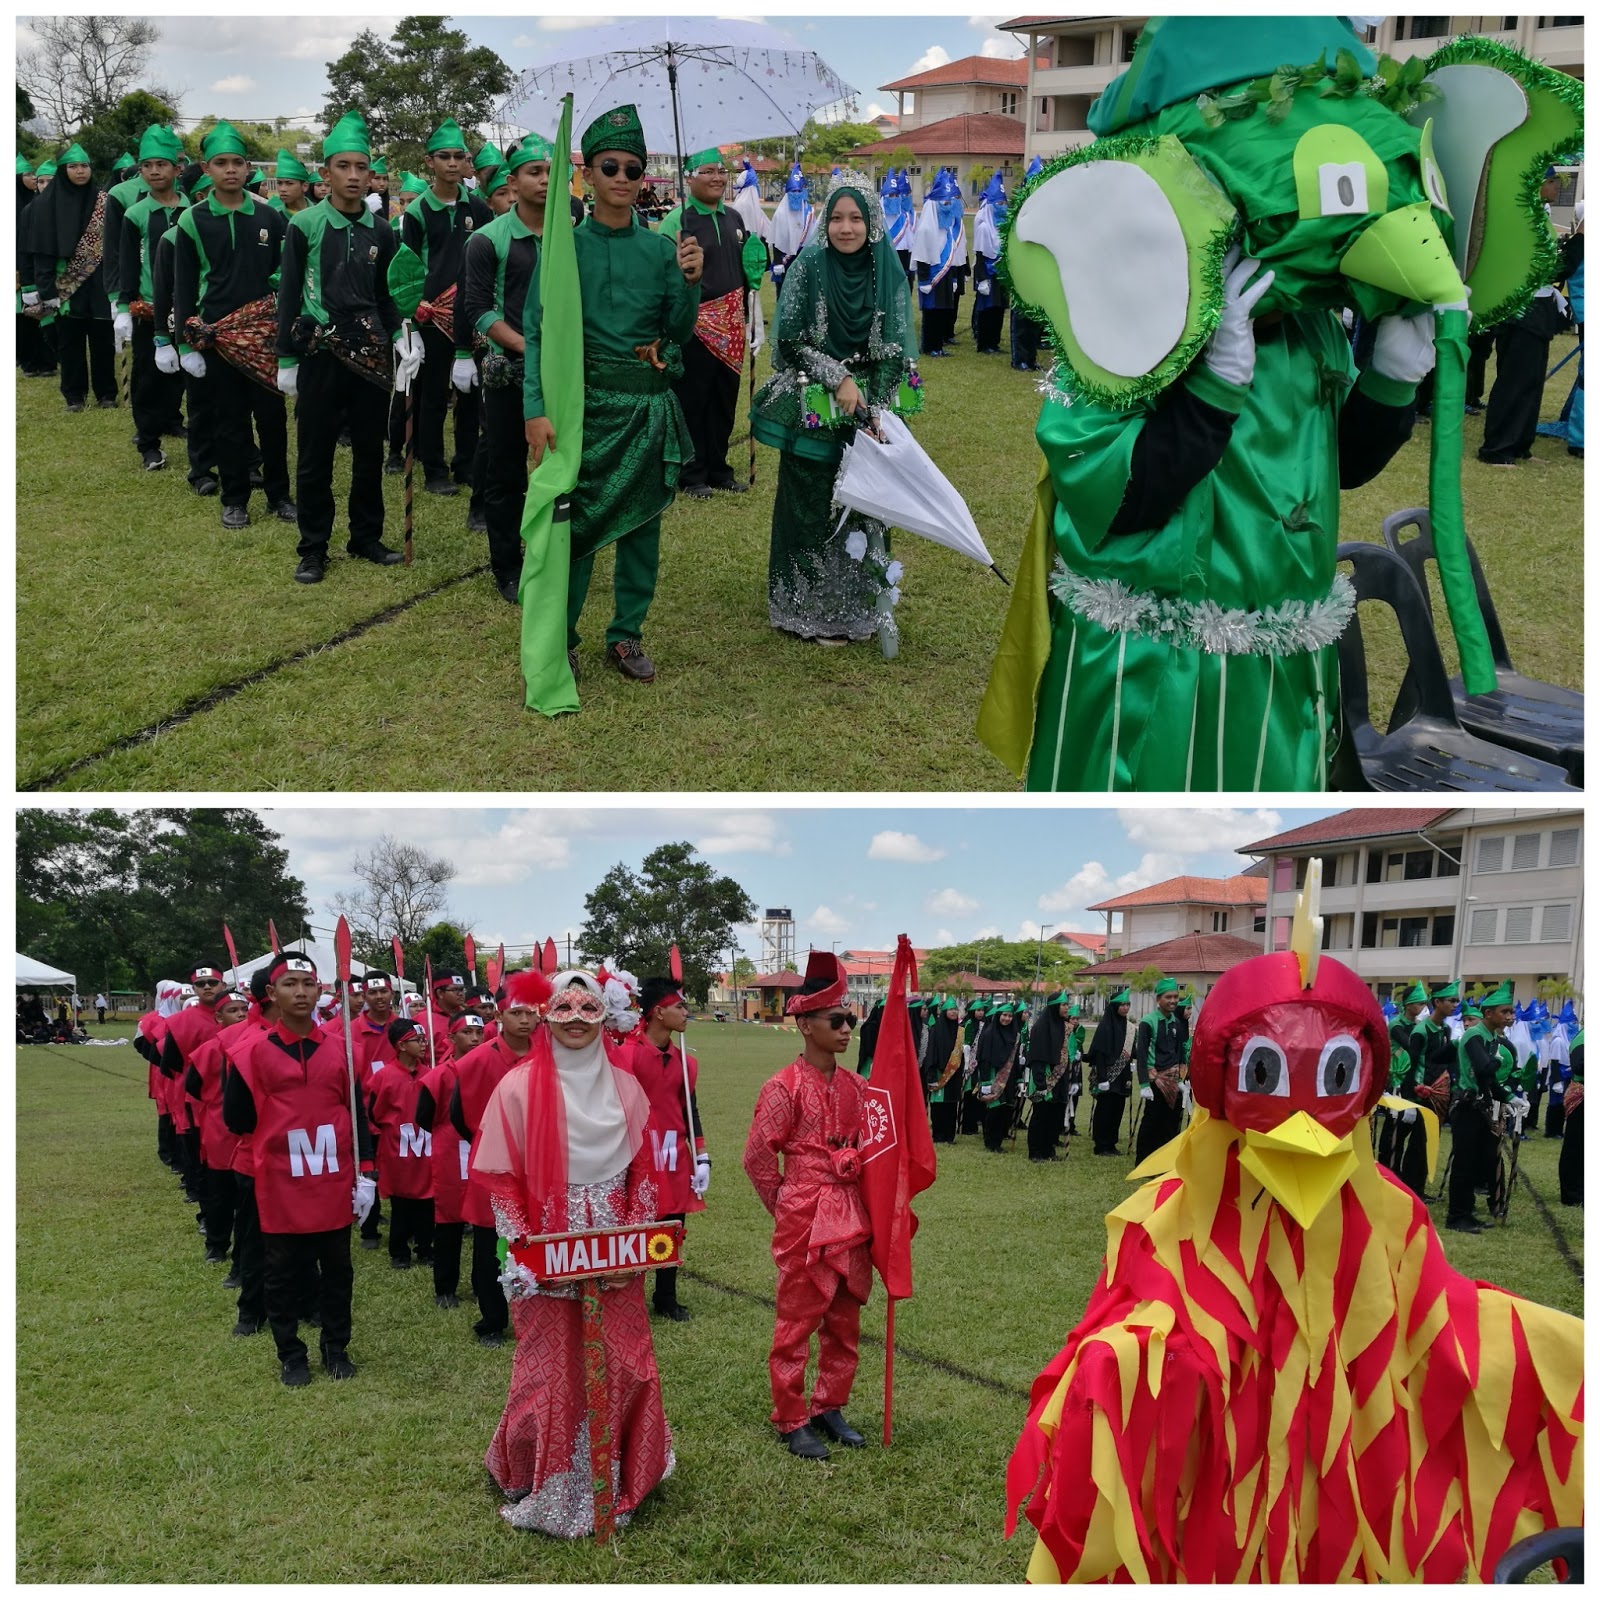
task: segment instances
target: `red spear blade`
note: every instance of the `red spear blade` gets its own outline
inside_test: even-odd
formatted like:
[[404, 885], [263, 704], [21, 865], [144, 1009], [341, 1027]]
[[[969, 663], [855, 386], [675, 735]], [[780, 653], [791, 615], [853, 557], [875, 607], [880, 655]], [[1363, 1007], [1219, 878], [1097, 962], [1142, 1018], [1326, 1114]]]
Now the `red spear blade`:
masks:
[[237, 981], [239, 964], [234, 941], [226, 921], [223, 925], [224, 942], [228, 953], [233, 980]]
[[347, 985], [351, 979], [352, 963], [352, 953], [351, 936], [347, 920], [342, 914], [338, 920], [335, 932], [335, 950], [338, 976], [341, 983]]
[[503, 970], [500, 964], [495, 958], [491, 956], [486, 965], [487, 986], [492, 994], [497, 993], [500, 986]]
[[498, 945], [495, 960], [498, 977], [503, 980], [506, 970], [505, 948], [502, 940]]
[[678, 945], [674, 943], [670, 946], [669, 965], [670, 976], [675, 984], [681, 984], [683, 980], [683, 965]]
[[397, 980], [403, 979], [403, 968], [404, 964], [403, 951], [398, 935], [392, 938], [392, 952], [395, 965], [395, 973]]
[[470, 984], [475, 986], [477, 974], [476, 961], [476, 948], [474, 940], [470, 933], [464, 936], [464, 952], [465, 960], [470, 977]]
[[281, 953], [281, 946], [278, 934], [273, 921], [269, 917], [269, 939], [272, 951], [275, 955]]
[[558, 958], [554, 938], [547, 938], [542, 954], [541, 965], [541, 971], [547, 975], [554, 974], [558, 969]]

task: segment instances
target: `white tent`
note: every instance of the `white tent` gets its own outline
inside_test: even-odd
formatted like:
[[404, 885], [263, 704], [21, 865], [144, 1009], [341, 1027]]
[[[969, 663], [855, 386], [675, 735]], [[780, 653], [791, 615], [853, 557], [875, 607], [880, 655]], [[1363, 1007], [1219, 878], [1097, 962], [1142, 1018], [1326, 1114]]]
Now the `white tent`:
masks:
[[[319, 978], [330, 984], [337, 976], [338, 966], [336, 953], [332, 945], [301, 939], [287, 942], [283, 947], [285, 952], [303, 954], [315, 964]], [[254, 972], [269, 965], [274, 958], [270, 950], [257, 958], [240, 964], [235, 981], [241, 985], [248, 985]], [[351, 966], [353, 976], [361, 978], [370, 970], [387, 970], [369, 967], [352, 956]], [[405, 992], [413, 992], [418, 986], [407, 978], [402, 985]]]
[[74, 975], [27, 957], [19, 953], [16, 957], [16, 988], [35, 988], [62, 987], [76, 992], [76, 980]]

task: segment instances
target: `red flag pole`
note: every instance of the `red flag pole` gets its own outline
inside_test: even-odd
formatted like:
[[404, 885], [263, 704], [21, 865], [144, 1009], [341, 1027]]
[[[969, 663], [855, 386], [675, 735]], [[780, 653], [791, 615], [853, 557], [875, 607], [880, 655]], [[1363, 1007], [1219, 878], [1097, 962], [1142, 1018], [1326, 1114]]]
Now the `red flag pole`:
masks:
[[433, 1025], [431, 956], [425, 955], [424, 966], [424, 1017], [429, 1049], [430, 1070], [437, 1066]]
[[352, 1124], [352, 1164], [359, 1179], [359, 1152], [357, 1094], [353, 1056], [353, 1041], [349, 991], [352, 974], [352, 942], [347, 920], [342, 914], [338, 920], [335, 932], [335, 945], [337, 970], [341, 991], [341, 1008], [343, 1033], [351, 1102]]
[[238, 982], [238, 970], [239, 964], [235, 944], [228, 925], [225, 921], [223, 927], [224, 940], [228, 952], [231, 965], [231, 984], [236, 986]]
[[887, 1321], [885, 1345], [886, 1351], [884, 1390], [883, 1444], [886, 1449], [890, 1445], [892, 1432], [893, 1382], [895, 1335], [895, 1314], [896, 1300], [890, 1296], [887, 1306]]

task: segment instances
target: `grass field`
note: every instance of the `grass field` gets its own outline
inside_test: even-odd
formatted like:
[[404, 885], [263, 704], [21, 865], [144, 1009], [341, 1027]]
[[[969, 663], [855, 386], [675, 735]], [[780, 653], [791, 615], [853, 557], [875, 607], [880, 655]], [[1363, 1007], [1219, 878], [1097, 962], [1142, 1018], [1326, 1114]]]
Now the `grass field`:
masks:
[[[328, 581], [311, 590], [292, 584], [294, 532], [255, 509], [250, 529], [224, 534], [217, 502], [188, 492], [178, 440], [163, 474], [138, 469], [126, 410], [66, 416], [53, 382], [18, 379], [18, 785], [25, 789], [1008, 790], [1016, 785], [971, 731], [1007, 605], [1007, 589], [975, 564], [910, 536], [896, 541], [906, 565], [900, 658], [886, 664], [874, 645], [827, 651], [775, 634], [767, 624], [765, 569], [777, 456], [762, 447], [754, 494], [675, 504], [665, 519], [660, 581], [645, 640], [661, 674], [649, 689], [626, 684], [599, 659], [610, 589], [609, 557], [602, 554], [587, 616], [579, 715], [550, 722], [522, 709], [517, 615], [489, 586], [484, 537], [465, 531], [466, 501], [417, 494], [416, 565], [384, 570], [344, 559], [341, 508]], [[1582, 468], [1557, 441], [1539, 440], [1535, 461], [1508, 473], [1475, 462], [1482, 419], [1467, 418], [1465, 488], [1469, 521], [1520, 670], [1580, 688]], [[997, 358], [977, 358], [965, 329], [951, 359], [926, 363], [928, 405], [916, 432], [967, 500], [997, 562], [1009, 576], [1017, 565], [1037, 477], [1037, 380]], [[1343, 536], [1375, 539], [1384, 514], [1426, 502], [1427, 428], [1377, 481], [1344, 497]], [[1376, 713], [1386, 707], [1400, 675], [1398, 635], [1369, 636]], [[818, 763], [811, 729], [821, 707], [841, 734]], [[400, 530], [401, 479], [385, 478], [391, 543]], [[1546, 416], [1557, 414], [1575, 370], [1570, 366], [1547, 387]]]
[[[28, 1048], [18, 1058], [17, 1579], [26, 1582], [676, 1581], [863, 1582], [1016, 1582], [1025, 1573], [1028, 1541], [1003, 1542], [1003, 1468], [1025, 1412], [1028, 1385], [1080, 1314], [1100, 1266], [1104, 1212], [1124, 1194], [1124, 1163], [1086, 1159], [1080, 1145], [1064, 1165], [1029, 1166], [1019, 1149], [995, 1159], [972, 1137], [940, 1155], [940, 1181], [918, 1201], [917, 1296], [899, 1307], [895, 1442], [814, 1464], [791, 1460], [771, 1435], [765, 1357], [771, 1330], [769, 1221], [740, 1169], [739, 1156], [758, 1084], [792, 1056], [795, 1038], [750, 1026], [692, 1028], [702, 1062], [701, 1101], [716, 1172], [706, 1215], [691, 1222], [682, 1297], [695, 1313], [690, 1324], [653, 1324], [678, 1471], [605, 1550], [517, 1533], [501, 1522], [481, 1459], [503, 1404], [512, 1350], [481, 1350], [470, 1337], [471, 1310], [437, 1311], [426, 1272], [392, 1273], [385, 1253], [356, 1252], [354, 1383], [288, 1391], [279, 1384], [269, 1335], [232, 1339], [233, 1297], [220, 1289], [171, 1174], [158, 1164], [143, 1062], [127, 1048]], [[1474, 1237], [1444, 1234], [1446, 1253], [1460, 1270], [1581, 1316], [1582, 1215], [1555, 1206], [1557, 1145], [1530, 1139], [1509, 1226]], [[882, 1348], [866, 1340], [851, 1415], [873, 1441], [881, 1430]], [[884, 1303], [876, 1287], [862, 1329], [881, 1341]]]

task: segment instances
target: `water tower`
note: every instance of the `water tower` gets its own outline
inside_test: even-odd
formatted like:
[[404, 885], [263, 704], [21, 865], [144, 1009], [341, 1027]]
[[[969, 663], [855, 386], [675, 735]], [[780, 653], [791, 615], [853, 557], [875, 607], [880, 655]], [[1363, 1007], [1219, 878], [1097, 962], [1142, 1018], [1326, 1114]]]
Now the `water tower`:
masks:
[[795, 922], [790, 908], [766, 908], [760, 926], [761, 950], [761, 967], [764, 973], [778, 973], [795, 964]]

